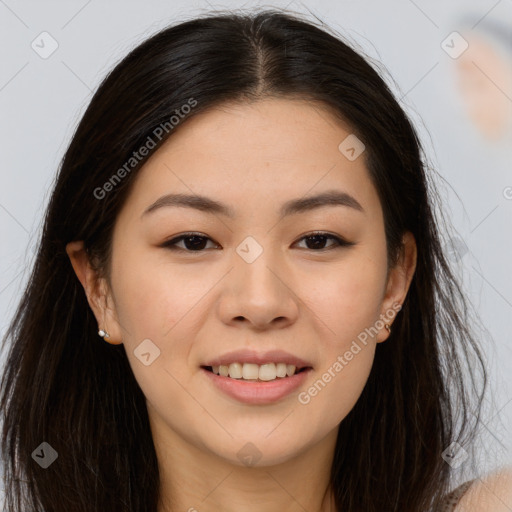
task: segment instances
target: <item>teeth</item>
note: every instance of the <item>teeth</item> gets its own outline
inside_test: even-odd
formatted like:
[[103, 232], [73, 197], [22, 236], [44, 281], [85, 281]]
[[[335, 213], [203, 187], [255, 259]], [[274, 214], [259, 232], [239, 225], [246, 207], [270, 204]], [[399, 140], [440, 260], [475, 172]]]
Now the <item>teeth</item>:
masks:
[[257, 364], [243, 364], [242, 371], [242, 375], [243, 379], [248, 380], [254, 380], [258, 379], [259, 373], [259, 368]]
[[259, 379], [264, 381], [268, 381], [276, 379], [276, 365], [273, 363], [268, 363], [270, 364], [265, 364], [260, 366], [259, 371]]
[[276, 366], [276, 376], [282, 378], [286, 376], [287, 374], [287, 365], [284, 363], [278, 363]]
[[229, 377], [238, 379], [242, 378], [243, 374], [243, 368], [241, 364], [239, 363], [233, 363], [229, 365]]
[[293, 376], [296, 371], [296, 367], [293, 365], [288, 365], [284, 363], [268, 363], [261, 365], [250, 363], [232, 363], [229, 365], [212, 366], [213, 373], [222, 376], [236, 379], [251, 380], [271, 381], [277, 378], [283, 378]]

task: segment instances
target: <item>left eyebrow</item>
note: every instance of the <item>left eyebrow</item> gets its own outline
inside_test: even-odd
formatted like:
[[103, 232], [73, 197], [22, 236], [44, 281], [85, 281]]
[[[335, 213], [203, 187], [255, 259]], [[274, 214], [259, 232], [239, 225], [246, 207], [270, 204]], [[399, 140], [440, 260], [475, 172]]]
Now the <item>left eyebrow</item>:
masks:
[[[315, 209], [327, 206], [345, 206], [364, 213], [364, 210], [360, 203], [352, 196], [346, 192], [335, 190], [328, 190], [317, 195], [290, 200], [284, 203], [279, 210], [280, 219], [291, 215], [308, 212]], [[235, 216], [234, 210], [227, 205], [207, 197], [199, 195], [177, 194], [167, 194], [159, 198], [147, 208], [144, 211], [141, 216], [142, 217], [162, 207], [183, 207], [196, 209], [211, 214], [220, 214], [233, 219]]]
[[307, 212], [317, 208], [328, 206], [343, 206], [351, 208], [364, 213], [364, 210], [360, 203], [352, 196], [346, 192], [335, 190], [328, 190], [317, 195], [291, 200], [283, 204], [280, 210], [280, 218], [294, 214]]

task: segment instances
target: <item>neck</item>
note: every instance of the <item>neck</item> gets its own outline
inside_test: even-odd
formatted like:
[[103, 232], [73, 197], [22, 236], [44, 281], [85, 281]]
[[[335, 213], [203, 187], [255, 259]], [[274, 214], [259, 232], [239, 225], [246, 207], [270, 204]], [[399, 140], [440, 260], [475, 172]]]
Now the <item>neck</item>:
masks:
[[189, 443], [163, 425], [153, 424], [152, 428], [159, 467], [161, 492], [158, 512], [235, 512], [301, 512], [305, 510], [313, 512], [336, 512], [330, 481], [330, 474], [337, 434], [337, 428], [332, 431], [321, 441], [309, 447], [292, 459], [273, 465], [250, 467], [234, 463], [213, 453], [205, 451]]

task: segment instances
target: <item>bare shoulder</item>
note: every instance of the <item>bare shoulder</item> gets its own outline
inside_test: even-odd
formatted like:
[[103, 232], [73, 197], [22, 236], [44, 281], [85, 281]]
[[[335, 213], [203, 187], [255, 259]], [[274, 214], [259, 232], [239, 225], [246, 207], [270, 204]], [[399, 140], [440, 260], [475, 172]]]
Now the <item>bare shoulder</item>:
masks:
[[464, 495], [455, 509], [456, 512], [512, 512], [512, 467], [508, 467], [500, 470], [481, 478], [476, 479], [473, 484]]

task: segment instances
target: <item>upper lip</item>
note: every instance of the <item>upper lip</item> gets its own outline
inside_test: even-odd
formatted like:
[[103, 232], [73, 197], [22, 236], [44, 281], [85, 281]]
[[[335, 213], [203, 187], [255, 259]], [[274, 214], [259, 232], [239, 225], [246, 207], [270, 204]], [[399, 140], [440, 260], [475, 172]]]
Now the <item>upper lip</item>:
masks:
[[217, 366], [224, 365], [228, 366], [232, 363], [251, 363], [260, 365], [268, 363], [283, 363], [296, 366], [297, 368], [312, 367], [310, 363], [294, 355], [282, 350], [275, 350], [260, 352], [249, 349], [243, 349], [226, 353], [208, 361], [202, 366]]

